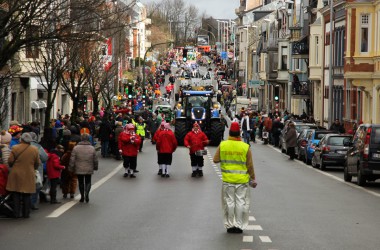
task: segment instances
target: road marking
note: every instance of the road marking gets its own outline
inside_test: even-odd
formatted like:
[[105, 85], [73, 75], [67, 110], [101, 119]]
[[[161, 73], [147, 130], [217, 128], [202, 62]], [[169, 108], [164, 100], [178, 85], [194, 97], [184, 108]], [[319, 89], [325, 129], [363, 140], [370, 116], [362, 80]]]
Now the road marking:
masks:
[[272, 242], [270, 238], [271, 237], [265, 236], [259, 236], [260, 240], [264, 243], [271, 243]]
[[243, 236], [243, 242], [253, 242], [253, 236]]
[[[62, 205], [47, 216], [45, 217], [50, 218], [56, 218], [60, 216], [67, 211], [72, 207], [77, 204], [80, 198], [80, 195], [78, 195], [74, 198], [76, 199], [73, 201], [68, 202]], [[90, 193], [91, 193], [94, 191], [111, 178], [123, 168], [123, 164], [121, 162], [121, 164], [107, 175], [98, 181], [93, 185], [92, 185]]]
[[[304, 163], [304, 162], [297, 161], [293, 161], [308, 168], [316, 172], [326, 176], [337, 181], [345, 184], [349, 186], [363, 191], [376, 197], [380, 198], [380, 193], [375, 192], [367, 189], [363, 187], [357, 185], [350, 182], [345, 182], [344, 179], [342, 179], [336, 176], [320, 170]], [[272, 146], [270, 146], [272, 149], [281, 153], [282, 153], [281, 151], [277, 149]]]
[[249, 221], [256, 221], [256, 220], [254, 216], [249, 216]]
[[249, 225], [247, 226], [251, 229], [249, 230], [261, 231], [264, 229], [259, 225]]

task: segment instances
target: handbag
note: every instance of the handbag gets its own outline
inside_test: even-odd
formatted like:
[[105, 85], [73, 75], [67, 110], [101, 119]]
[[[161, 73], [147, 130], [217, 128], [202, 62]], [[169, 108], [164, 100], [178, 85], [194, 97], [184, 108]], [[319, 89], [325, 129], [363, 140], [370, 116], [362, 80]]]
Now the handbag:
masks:
[[43, 184], [42, 186], [42, 179], [40, 174], [38, 170], [35, 170], [35, 179], [36, 179], [35, 181], [36, 185], [36, 189], [38, 189], [42, 188]]
[[12, 150], [11, 153], [12, 154], [16, 157], [14, 157], [14, 161], [11, 163], [12, 162], [8, 162], [9, 167], [12, 168], [14, 164], [17, 160], [17, 158], [21, 155], [23, 155], [21, 154], [25, 152], [24, 151], [31, 145], [27, 145], [29, 146], [25, 147], [25, 149], [20, 153], [16, 156], [16, 154], [15, 156]]

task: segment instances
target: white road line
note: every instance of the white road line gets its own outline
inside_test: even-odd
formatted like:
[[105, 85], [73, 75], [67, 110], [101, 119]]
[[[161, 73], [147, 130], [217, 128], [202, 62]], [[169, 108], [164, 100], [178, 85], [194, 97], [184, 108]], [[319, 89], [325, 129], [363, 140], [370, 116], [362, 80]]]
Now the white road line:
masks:
[[249, 221], [256, 221], [256, 220], [254, 216], [249, 216]]
[[264, 243], [271, 243], [272, 242], [270, 238], [271, 237], [265, 236], [259, 236], [260, 240]]
[[243, 236], [243, 242], [253, 242], [253, 236]]
[[[365, 188], [357, 185], [350, 182], [345, 182], [344, 179], [342, 179], [336, 176], [320, 170], [304, 163], [299, 161], [294, 161], [294, 162], [304, 166], [316, 172], [326, 176], [339, 182], [343, 183], [359, 190], [361, 190], [376, 197], [380, 198], [380, 193], [375, 192], [370, 190], [368, 190]], [[272, 149], [281, 153], [281, 151], [271, 146]]]
[[248, 224], [247, 229], [249, 226], [250, 230], [261, 231], [264, 229], [259, 225], [249, 225]]
[[[47, 218], [56, 218], [60, 216], [67, 211], [72, 207], [78, 203], [80, 195], [78, 195], [74, 198], [76, 199], [73, 201], [68, 202], [62, 205], [47, 216]], [[107, 181], [117, 173], [123, 168], [123, 164], [121, 162], [121, 164], [107, 175], [101, 179], [93, 185], [92, 185], [90, 193], [91, 193], [94, 191]]]

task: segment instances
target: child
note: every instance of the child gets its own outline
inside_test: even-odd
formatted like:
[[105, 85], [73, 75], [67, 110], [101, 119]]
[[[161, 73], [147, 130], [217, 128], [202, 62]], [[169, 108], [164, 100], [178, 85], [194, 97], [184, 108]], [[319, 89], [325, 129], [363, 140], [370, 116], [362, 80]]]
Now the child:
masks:
[[49, 154], [48, 152], [47, 170], [48, 178], [50, 182], [50, 196], [51, 198], [50, 203], [53, 204], [57, 204], [62, 203], [57, 201], [56, 197], [57, 193], [57, 187], [60, 181], [61, 173], [61, 171], [65, 168], [60, 162], [60, 158], [63, 154], [64, 150], [63, 146], [58, 144], [55, 149], [51, 150]]

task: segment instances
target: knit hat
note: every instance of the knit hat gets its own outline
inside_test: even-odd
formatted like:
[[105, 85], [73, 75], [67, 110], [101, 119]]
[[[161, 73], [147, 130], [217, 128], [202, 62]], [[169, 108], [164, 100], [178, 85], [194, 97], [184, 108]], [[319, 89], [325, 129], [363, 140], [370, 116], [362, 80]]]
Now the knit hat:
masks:
[[240, 130], [239, 123], [237, 122], [232, 122], [230, 128], [230, 132], [240, 132]]
[[23, 129], [23, 128], [17, 125], [14, 125], [10, 127], [8, 131], [11, 135], [16, 135], [16, 134], [21, 132]]
[[4, 130], [2, 132], [1, 130], [0, 140], [1, 144], [9, 144], [12, 139], [12, 137], [10, 133]]

